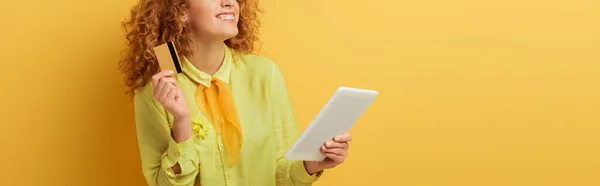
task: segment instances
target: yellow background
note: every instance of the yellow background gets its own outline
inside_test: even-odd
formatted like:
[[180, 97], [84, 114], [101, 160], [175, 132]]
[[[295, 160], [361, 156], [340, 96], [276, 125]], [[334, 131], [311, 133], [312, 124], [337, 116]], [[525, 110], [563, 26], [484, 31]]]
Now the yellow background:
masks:
[[[296, 1], [262, 0], [266, 12], [262, 31], [263, 53], [280, 64], [288, 81], [291, 96], [302, 128], [306, 126], [339, 85], [376, 89], [381, 95], [351, 131], [355, 138], [347, 162], [336, 169], [328, 171], [316, 185], [505, 186], [585, 186], [600, 185], [600, 0], [514, 0], [492, 1], [467, 0], [375, 1], [311, 0]], [[2, 111], [0, 169], [2, 185], [144, 185], [135, 136], [132, 105], [122, 91], [122, 77], [116, 68], [124, 40], [120, 24], [134, 1], [77, 1], [73, 0], [47, 1], [0, 1], [0, 26], [2, 62], [0, 107]]]

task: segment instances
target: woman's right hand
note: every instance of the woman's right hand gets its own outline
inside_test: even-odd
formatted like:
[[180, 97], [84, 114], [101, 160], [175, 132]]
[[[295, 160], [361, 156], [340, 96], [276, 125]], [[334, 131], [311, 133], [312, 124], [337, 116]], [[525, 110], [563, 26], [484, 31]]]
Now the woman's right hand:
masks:
[[189, 120], [189, 109], [181, 91], [177, 85], [175, 78], [173, 76], [175, 72], [168, 70], [164, 70], [152, 76], [152, 83], [153, 87], [154, 97], [168, 112], [172, 114], [175, 120]]

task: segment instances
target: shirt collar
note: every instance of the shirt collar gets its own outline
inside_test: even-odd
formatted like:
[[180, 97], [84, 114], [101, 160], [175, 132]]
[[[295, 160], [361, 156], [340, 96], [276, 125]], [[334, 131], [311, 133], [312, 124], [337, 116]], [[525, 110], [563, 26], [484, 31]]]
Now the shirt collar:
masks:
[[210, 74], [203, 72], [199, 70], [185, 57], [184, 58], [182, 66], [182, 72], [188, 77], [192, 80], [210, 89], [211, 82], [211, 78], [214, 77], [219, 79], [225, 83], [225, 84], [229, 84], [230, 74], [231, 74], [232, 58], [232, 53], [229, 47], [225, 46], [225, 52], [223, 61], [221, 65], [212, 77]]

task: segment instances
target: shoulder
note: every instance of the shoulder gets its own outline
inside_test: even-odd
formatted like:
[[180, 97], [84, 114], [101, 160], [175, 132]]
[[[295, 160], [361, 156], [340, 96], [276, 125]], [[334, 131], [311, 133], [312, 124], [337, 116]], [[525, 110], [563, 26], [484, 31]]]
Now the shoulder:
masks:
[[248, 72], [253, 76], [258, 76], [262, 79], [267, 80], [274, 78], [276, 78], [281, 75], [280, 69], [276, 62], [264, 56], [251, 54], [240, 54], [236, 56], [235, 66], [240, 70]]
[[157, 112], [162, 113], [165, 111], [161, 104], [154, 98], [154, 94], [153, 90], [152, 81], [148, 81], [144, 86], [135, 91], [133, 98], [134, 109], [136, 113], [139, 112], [143, 113], [146, 112]]
[[133, 97], [134, 97], [134, 102], [151, 101], [153, 98], [153, 89], [151, 81], [147, 81], [145, 85], [136, 90]]
[[247, 68], [251, 68], [255, 70], [271, 70], [272, 67], [276, 65], [274, 61], [264, 56], [252, 54], [240, 54], [236, 56], [236, 61], [235, 61], [238, 65], [242, 65]]

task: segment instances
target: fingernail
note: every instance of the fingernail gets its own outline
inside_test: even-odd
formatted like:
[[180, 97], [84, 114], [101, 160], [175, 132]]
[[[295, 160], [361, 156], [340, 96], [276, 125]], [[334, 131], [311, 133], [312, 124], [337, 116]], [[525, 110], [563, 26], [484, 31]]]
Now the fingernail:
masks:
[[335, 140], [338, 141], [341, 139], [339, 137], [335, 137]]
[[173, 71], [171, 70], [168, 71], [169, 74], [173, 74]]
[[326, 142], [326, 146], [329, 147], [333, 144], [330, 142]]

